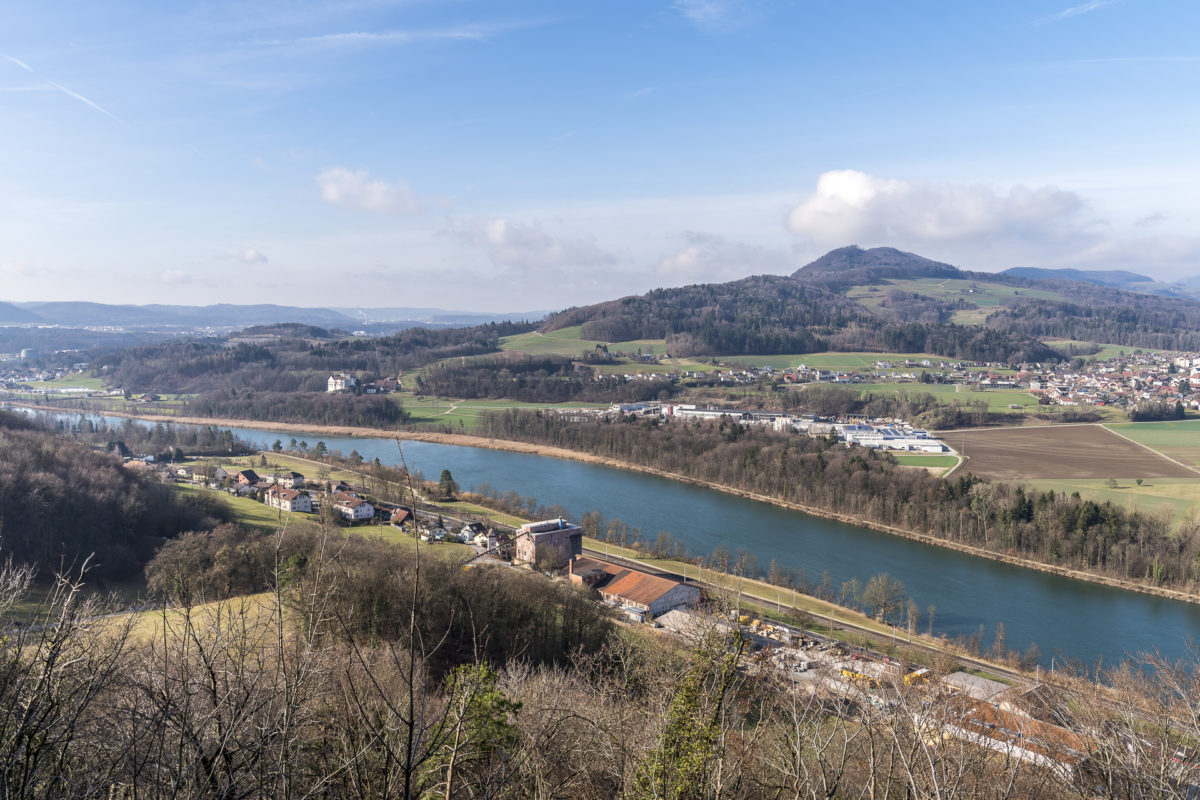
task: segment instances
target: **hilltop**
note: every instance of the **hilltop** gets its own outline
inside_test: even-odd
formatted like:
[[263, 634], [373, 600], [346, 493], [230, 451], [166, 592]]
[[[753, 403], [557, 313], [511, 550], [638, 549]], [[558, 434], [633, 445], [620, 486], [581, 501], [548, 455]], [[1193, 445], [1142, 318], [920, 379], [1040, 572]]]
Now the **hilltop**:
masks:
[[865, 249], [852, 245], [831, 251], [797, 270], [791, 277], [802, 280], [830, 284], [853, 285], [845, 281], [860, 282], [874, 282], [885, 279], [940, 278], [959, 278], [966, 277], [965, 273], [955, 266], [889, 247]]

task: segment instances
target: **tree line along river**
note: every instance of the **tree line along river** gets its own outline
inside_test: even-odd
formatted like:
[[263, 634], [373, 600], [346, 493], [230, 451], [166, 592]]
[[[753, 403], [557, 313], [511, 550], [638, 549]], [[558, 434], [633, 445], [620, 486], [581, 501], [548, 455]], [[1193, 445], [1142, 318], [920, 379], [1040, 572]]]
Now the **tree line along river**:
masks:
[[[953, 637], [983, 631], [983, 647], [990, 647], [998, 622], [1005, 624], [1008, 648], [1022, 650], [1036, 642], [1044, 668], [1071, 658], [1090, 666], [1115, 663], [1132, 654], [1154, 651], [1171, 659], [1189, 657], [1192, 641], [1200, 638], [1200, 606], [1068, 578], [993, 561], [645, 473], [537, 455], [407, 440], [402, 446], [406, 465], [430, 478], [447, 468], [464, 489], [486, 483], [501, 492], [512, 491], [565, 507], [576, 522], [586, 511], [597, 510], [607, 519], [619, 518], [651, 540], [666, 530], [695, 554], [709, 554], [721, 543], [733, 554], [742, 549], [753, 554], [764, 569], [773, 559], [782, 567], [802, 570], [814, 585], [827, 573], [835, 587], [854, 578], [864, 582], [883, 571], [903, 582], [907, 594], [925, 611], [935, 605], [933, 631]], [[394, 439], [365, 437], [344, 438], [308, 435], [310, 447], [321, 439], [331, 450], [358, 451], [365, 460], [397, 465], [401, 454]], [[273, 441], [301, 438], [297, 433], [235, 427], [232, 434], [267, 449]], [[102, 417], [110, 424], [122, 424], [122, 418]], [[60, 415], [69, 421], [79, 420], [78, 413]]]

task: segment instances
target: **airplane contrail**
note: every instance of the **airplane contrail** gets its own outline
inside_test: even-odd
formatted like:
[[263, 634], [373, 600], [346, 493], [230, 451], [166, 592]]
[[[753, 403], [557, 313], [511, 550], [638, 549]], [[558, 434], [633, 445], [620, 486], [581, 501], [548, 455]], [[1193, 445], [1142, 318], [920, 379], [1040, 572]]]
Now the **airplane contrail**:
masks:
[[4, 58], [30, 73], [38, 77], [47, 84], [70, 97], [82, 103], [107, 116], [129, 130], [133, 130], [131, 125], [119, 117], [88, 98], [40, 75], [26, 63], [12, 56], [5, 55]]

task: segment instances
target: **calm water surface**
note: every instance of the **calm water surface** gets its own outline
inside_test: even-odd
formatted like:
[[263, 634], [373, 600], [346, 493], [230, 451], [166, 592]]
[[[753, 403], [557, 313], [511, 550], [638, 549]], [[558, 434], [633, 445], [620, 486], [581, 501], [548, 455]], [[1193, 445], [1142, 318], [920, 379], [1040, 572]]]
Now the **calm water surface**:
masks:
[[[486, 483], [502, 492], [510, 490], [567, 508], [574, 519], [593, 509], [610, 518], [618, 517], [653, 540], [659, 531], [668, 531], [695, 553], [707, 554], [722, 543], [732, 552], [744, 549], [755, 555], [763, 568], [774, 558], [781, 566], [802, 570], [814, 584], [827, 572], [836, 588], [853, 577], [864, 582], [882, 571], [900, 579], [923, 611], [935, 605], [934, 630], [955, 636], [983, 629], [985, 647], [991, 644], [997, 623], [1005, 624], [1009, 648], [1023, 649], [1036, 642], [1048, 667], [1052, 658], [1078, 659], [1088, 665], [1115, 663], [1129, 654], [1154, 650], [1173, 658], [1186, 656], [1190, 641], [1200, 638], [1200, 606], [1109, 588], [982, 559], [869, 530], [638, 472], [535, 455], [420, 442], [404, 442], [404, 455], [409, 467], [434, 478], [448, 468], [463, 488]], [[289, 432], [234, 428], [234, 435], [268, 448], [274, 440], [306, 439], [311, 447], [319, 440], [345, 454], [356, 449], [367, 461], [400, 462], [396, 441], [387, 439], [301, 436]]]

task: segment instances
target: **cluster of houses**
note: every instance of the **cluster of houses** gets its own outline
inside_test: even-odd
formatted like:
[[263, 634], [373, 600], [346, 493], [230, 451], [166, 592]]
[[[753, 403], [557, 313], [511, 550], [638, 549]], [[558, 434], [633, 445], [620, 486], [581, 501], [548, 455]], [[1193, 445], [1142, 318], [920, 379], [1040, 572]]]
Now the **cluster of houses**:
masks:
[[[310, 490], [317, 488], [310, 485], [303, 474], [292, 471], [278, 472], [261, 475], [253, 469], [229, 471], [217, 466], [207, 479], [210, 486], [217, 487], [227, 481], [231, 484], [230, 491], [241, 496], [261, 499], [264, 504], [282, 511], [312, 513], [319, 508]], [[347, 522], [354, 523], [373, 519], [376, 515], [375, 506], [360, 496], [353, 488], [342, 482], [320, 486], [321, 494], [328, 493], [330, 506]], [[177, 467], [176, 478], [206, 480], [204, 476], [194, 475], [189, 467]]]
[[1018, 373], [1016, 380], [1032, 394], [1045, 398], [1048, 403], [1072, 406], [1105, 406], [1131, 407], [1144, 402], [1179, 403], [1186, 407], [1200, 410], [1200, 353], [1146, 353], [1091, 363], [1078, 371], [1067, 365], [1051, 370]]
[[[1091, 361], [1079, 368], [1066, 361], [1055, 363], [1024, 363], [1013, 369], [1000, 363], [934, 359], [879, 359], [863, 370], [835, 370], [801, 364], [780, 371], [771, 367], [729, 367], [708, 371], [691, 370], [671, 374], [637, 373], [614, 376], [627, 381], [643, 380], [668, 381], [688, 380], [728, 386], [754, 385], [764, 380], [790, 385], [817, 383], [856, 384], [935, 382], [977, 389], [1023, 390], [1047, 404], [1074, 405], [1111, 405], [1126, 407], [1149, 401], [1180, 403], [1189, 408], [1200, 409], [1200, 353], [1169, 351], [1125, 354], [1113, 359]], [[614, 374], [596, 375], [596, 380], [611, 379]]]

